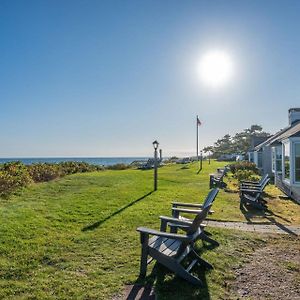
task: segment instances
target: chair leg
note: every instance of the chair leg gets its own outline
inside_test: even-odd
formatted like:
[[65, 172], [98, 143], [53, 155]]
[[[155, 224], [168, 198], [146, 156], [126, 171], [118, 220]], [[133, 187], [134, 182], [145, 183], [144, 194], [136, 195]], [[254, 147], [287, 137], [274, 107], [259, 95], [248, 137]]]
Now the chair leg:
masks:
[[196, 252], [195, 250], [192, 250], [192, 252], [195, 257], [198, 261], [200, 265], [202, 265], [208, 269], [213, 269], [213, 266], [205, 260], [200, 257]]
[[140, 271], [140, 277], [145, 277], [147, 272], [147, 266], [148, 250], [148, 246], [149, 236], [144, 234], [141, 234], [141, 241], [142, 245], [141, 250], [141, 254]]
[[198, 278], [195, 276], [194, 276], [188, 272], [181, 266], [180, 267], [175, 273], [180, 277], [195, 285], [200, 286], [202, 287], [203, 285], [202, 281]]
[[170, 257], [166, 256], [165, 255], [160, 253], [154, 258], [158, 261], [157, 262], [163, 265], [178, 276], [179, 277], [186, 280], [191, 283], [198, 286], [203, 286], [203, 284], [201, 280], [195, 276], [194, 276], [187, 271], [174, 257]]
[[215, 240], [209, 237], [203, 232], [202, 232], [199, 238], [204, 241], [208, 242], [215, 246], [219, 246], [220, 245], [219, 242], [218, 242]]

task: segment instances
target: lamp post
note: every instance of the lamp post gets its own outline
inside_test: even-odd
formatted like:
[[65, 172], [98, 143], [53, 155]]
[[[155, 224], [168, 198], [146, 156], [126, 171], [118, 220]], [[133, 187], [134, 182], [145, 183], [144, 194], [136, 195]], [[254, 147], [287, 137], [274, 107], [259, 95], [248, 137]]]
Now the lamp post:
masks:
[[154, 151], [154, 191], [158, 190], [157, 189], [157, 151], [159, 144], [157, 140], [156, 139], [153, 143]]

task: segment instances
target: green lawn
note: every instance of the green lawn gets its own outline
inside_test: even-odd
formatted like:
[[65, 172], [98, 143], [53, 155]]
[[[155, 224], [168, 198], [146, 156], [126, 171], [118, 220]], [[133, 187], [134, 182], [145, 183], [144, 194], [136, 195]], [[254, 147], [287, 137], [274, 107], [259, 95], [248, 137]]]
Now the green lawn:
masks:
[[[0, 207], [0, 299], [110, 299], [112, 295], [122, 292], [125, 285], [134, 283], [138, 277], [140, 246], [136, 227], [143, 225], [159, 229], [158, 215], [170, 215], [170, 204], [174, 199], [195, 202], [200, 202], [208, 192], [208, 174], [225, 163], [212, 162], [210, 166], [205, 161], [203, 171], [197, 176], [196, 164], [192, 164], [185, 168], [181, 165], [170, 165], [159, 169], [159, 190], [153, 193], [153, 171], [128, 170], [122, 171], [104, 171], [95, 173], [77, 174], [52, 182], [34, 185], [7, 200], [1, 200]], [[162, 268], [158, 266], [157, 276], [149, 276], [145, 281], [154, 282], [160, 299], [170, 299], [169, 289], [173, 288], [177, 299], [204, 299], [228, 299], [231, 294], [224, 282], [233, 278], [233, 267], [241, 264], [254, 249], [266, 243], [266, 238], [252, 234], [221, 230], [210, 230], [221, 243], [221, 246], [212, 250], [201, 247], [200, 250], [206, 258], [216, 266], [215, 270], [201, 275], [207, 286], [203, 289], [195, 288], [170, 274], [166, 274]], [[245, 220], [245, 216], [239, 209], [238, 195], [221, 191], [215, 202], [213, 218], [228, 220]], [[289, 223], [298, 221], [299, 207], [294, 203], [276, 199], [271, 199], [269, 206], [274, 218]], [[289, 214], [285, 211], [286, 207], [293, 213]]]

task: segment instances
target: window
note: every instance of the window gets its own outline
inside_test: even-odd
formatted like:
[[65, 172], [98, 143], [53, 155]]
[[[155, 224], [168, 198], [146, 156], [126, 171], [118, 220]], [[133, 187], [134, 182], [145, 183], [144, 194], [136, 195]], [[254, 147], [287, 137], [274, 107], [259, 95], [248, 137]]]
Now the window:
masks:
[[277, 171], [275, 170], [276, 158], [276, 148], [273, 147], [272, 150], [272, 172], [273, 172]]
[[276, 167], [276, 171], [278, 172], [282, 172], [282, 148], [281, 146], [277, 146], [276, 148], [275, 146], [275, 151]]
[[295, 180], [296, 182], [300, 182], [300, 143], [296, 143], [295, 146]]
[[253, 152], [249, 152], [249, 160], [250, 162], [254, 162], [254, 153]]
[[258, 168], [262, 168], [262, 151], [259, 151], [257, 154], [257, 166]]
[[284, 145], [284, 178], [290, 180], [290, 144], [289, 142], [285, 144]]
[[277, 146], [272, 148], [272, 171], [274, 172], [281, 173], [282, 171], [282, 148], [281, 146]]

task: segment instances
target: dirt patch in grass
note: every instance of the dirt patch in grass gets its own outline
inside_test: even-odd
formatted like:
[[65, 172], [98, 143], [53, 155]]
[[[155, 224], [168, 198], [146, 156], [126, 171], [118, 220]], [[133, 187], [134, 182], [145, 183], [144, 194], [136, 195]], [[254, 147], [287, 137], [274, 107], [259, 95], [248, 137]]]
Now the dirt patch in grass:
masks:
[[265, 247], [259, 249], [254, 252], [250, 259], [250, 261], [241, 268], [236, 270], [236, 278], [231, 289], [236, 292], [240, 299], [300, 299], [300, 239], [291, 239], [270, 244]]

